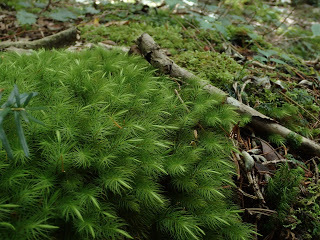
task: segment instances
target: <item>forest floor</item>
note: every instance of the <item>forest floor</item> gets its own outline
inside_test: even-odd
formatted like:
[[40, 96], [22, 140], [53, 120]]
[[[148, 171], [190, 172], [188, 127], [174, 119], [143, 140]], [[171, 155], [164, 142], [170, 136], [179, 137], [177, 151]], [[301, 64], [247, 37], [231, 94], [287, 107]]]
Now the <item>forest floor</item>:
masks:
[[[102, 47], [111, 48], [116, 46], [131, 47], [142, 33], [148, 32], [165, 51], [167, 55], [178, 64], [223, 90], [236, 99], [262, 113], [296, 133], [320, 144], [320, 71], [320, 9], [306, 4], [293, 7], [289, 5], [255, 1], [251, 3], [223, 4], [177, 4], [169, 5], [163, 4], [153, 5], [121, 3], [92, 5], [74, 4], [66, 4], [62, 2], [38, 5], [10, 6], [2, 5], [2, 11], [0, 15], [0, 45], [5, 42], [34, 41], [57, 33], [76, 25], [78, 31], [76, 42], [71, 46], [67, 46], [67, 50], [76, 51], [98, 45]], [[298, 135], [290, 135], [285, 138], [279, 135], [259, 133], [245, 126], [251, 117], [243, 116], [244, 121], [237, 124], [229, 135], [236, 140], [238, 149], [243, 155], [254, 160], [254, 165], [248, 173], [239, 167], [239, 155], [233, 153], [233, 159], [237, 166], [237, 174], [234, 179], [237, 186], [235, 200], [241, 207], [243, 220], [254, 224], [258, 233], [255, 239], [320, 239], [320, 188], [318, 183], [320, 162], [320, 157], [306, 154], [297, 149], [302, 142]], [[7, 51], [26, 52], [18, 48], [10, 47]]]

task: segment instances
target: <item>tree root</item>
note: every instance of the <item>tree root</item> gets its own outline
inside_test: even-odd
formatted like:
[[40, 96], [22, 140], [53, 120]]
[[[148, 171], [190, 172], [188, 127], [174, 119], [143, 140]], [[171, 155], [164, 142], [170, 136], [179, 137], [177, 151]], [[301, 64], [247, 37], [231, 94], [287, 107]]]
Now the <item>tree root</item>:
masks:
[[76, 41], [77, 32], [76, 28], [73, 27], [66, 30], [60, 32], [56, 34], [51, 35], [38, 40], [30, 41], [6, 42], [0, 42], [0, 50], [4, 50], [11, 47], [15, 48], [24, 49], [32, 49], [47, 48], [47, 49], [60, 47], [65, 46], [75, 41]]
[[315, 142], [300, 135], [284, 127], [272, 119], [264, 115], [252, 108], [227, 95], [227, 94], [220, 89], [210, 84], [209, 82], [199, 78], [185, 69], [180, 67], [164, 54], [163, 50], [161, 50], [159, 45], [155, 42], [151, 36], [144, 32], [137, 40], [138, 47], [141, 53], [150, 64], [164, 73], [176, 78], [181, 78], [186, 80], [197, 79], [205, 90], [212, 94], [221, 94], [226, 96], [225, 102], [235, 107], [239, 113], [251, 115], [252, 119], [250, 125], [257, 131], [263, 134], [278, 134], [285, 138], [290, 134], [294, 134], [294, 136], [299, 136], [301, 139], [301, 143], [298, 149], [302, 152], [312, 155], [320, 156], [320, 145]]

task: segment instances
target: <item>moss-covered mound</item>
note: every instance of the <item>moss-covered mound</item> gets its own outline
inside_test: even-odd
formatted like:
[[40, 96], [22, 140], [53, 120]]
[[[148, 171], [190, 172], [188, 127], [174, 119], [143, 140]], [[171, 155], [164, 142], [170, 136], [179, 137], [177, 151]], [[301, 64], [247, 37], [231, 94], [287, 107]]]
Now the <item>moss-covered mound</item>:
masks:
[[230, 189], [233, 166], [228, 156], [232, 147], [222, 128], [228, 131], [237, 118], [235, 112], [222, 102], [221, 96], [209, 96], [194, 82], [181, 89], [175, 82], [163, 77], [155, 77], [153, 71], [139, 58], [129, 57], [117, 52], [106, 52], [100, 49], [80, 53], [50, 52], [43, 51], [31, 55], [3, 54], [0, 58], [0, 82], [7, 95], [16, 83], [21, 92], [38, 91], [39, 95], [29, 104], [35, 107], [44, 106], [43, 110], [33, 112], [34, 116], [44, 122], [45, 126], [33, 123], [24, 125], [25, 133], [30, 150], [30, 157], [26, 159], [15, 134], [15, 123], [9, 118], [3, 124], [13, 150], [14, 159], [7, 158], [4, 149], [0, 150], [0, 239], [20, 240], [27, 239], [221, 239], [250, 239], [251, 228], [241, 222], [236, 209], [231, 202], [232, 197]]
[[205, 52], [191, 51], [187, 51], [177, 56], [173, 56], [173, 58], [176, 62], [180, 66], [184, 67], [193, 72], [198, 76], [204, 79], [210, 80], [215, 86], [222, 87], [231, 86], [235, 79], [240, 78], [238, 77], [244, 74], [240, 72], [247, 73], [240, 64], [239, 64], [232, 58], [228, 56], [224, 53], [221, 54], [216, 52]]

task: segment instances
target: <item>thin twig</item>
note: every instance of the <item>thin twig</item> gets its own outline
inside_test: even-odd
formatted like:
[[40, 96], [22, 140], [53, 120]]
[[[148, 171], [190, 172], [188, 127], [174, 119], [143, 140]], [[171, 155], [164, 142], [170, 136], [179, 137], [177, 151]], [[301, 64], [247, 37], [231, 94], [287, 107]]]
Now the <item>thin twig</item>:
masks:
[[276, 164], [279, 163], [288, 163], [286, 162], [291, 163], [298, 165], [298, 163], [294, 161], [286, 159], [277, 159], [279, 160], [275, 160], [264, 162], [262, 162], [262, 165]]
[[265, 36], [271, 33], [276, 30], [281, 26], [282, 26], [285, 21], [290, 17], [296, 8], [296, 5], [290, 12], [279, 25], [267, 32], [261, 35]]
[[49, 9], [51, 4], [52, 4], [52, 0], [49, 0], [48, 3], [45, 8], [42, 9], [39, 14], [40, 15]]
[[243, 209], [239, 209], [242, 211], [248, 211], [250, 214], [253, 213], [261, 214], [269, 216], [273, 214], [278, 213], [276, 211], [268, 209], [260, 208], [245, 208]]
[[247, 172], [247, 177], [250, 184], [252, 184], [253, 188], [258, 199], [262, 201], [264, 203], [266, 203], [262, 193], [259, 187], [258, 182], [257, 182], [255, 177], [253, 173], [252, 175], [251, 172]]
[[242, 86], [238, 97], [240, 102], [242, 102], [242, 94], [244, 91], [247, 84], [251, 82], [251, 79], [250, 79], [246, 81], [245, 81]]
[[264, 162], [261, 164], [264, 165], [274, 164], [281, 163], [292, 163], [299, 166], [307, 172], [310, 172], [310, 170], [305, 167], [301, 164], [297, 162], [291, 160], [285, 159], [277, 159], [279, 160], [275, 160]]
[[112, 117], [109, 117], [113, 122], [119, 129], [123, 129], [122, 128]]
[[179, 93], [176, 89], [174, 89], [175, 93], [182, 104], [188, 113], [190, 113], [190, 111], [185, 103], [181, 97]]
[[317, 184], [319, 179], [319, 170], [316, 162], [314, 158], [313, 157], [312, 161], [314, 165], [315, 169], [315, 181], [314, 179], [315, 184]]
[[188, 29], [186, 29], [186, 28], [178, 19], [174, 17], [174, 18], [182, 28], [190, 37], [194, 39], [196, 44], [197, 44], [200, 49], [202, 49], [202, 46], [197, 42], [201, 42], [202, 41], [195, 36], [189, 33]]
[[236, 189], [241, 193], [241, 194], [245, 196], [256, 200], [257, 198], [258, 200], [257, 196], [252, 195], [245, 192], [241, 189], [239, 188]]
[[[212, 44], [211, 42], [210, 44], [210, 42], [207, 38], [203, 37], [206, 42], [209, 46], [212, 52], [215, 52], [215, 50]], [[200, 30], [198, 28], [188, 21], [187, 20], [187, 24], [192, 27], [196, 30]]]
[[274, 70], [277, 68], [263, 64], [257, 61], [251, 61], [251, 64], [257, 66], [262, 67], [260, 68], [265, 68], [270, 70]]

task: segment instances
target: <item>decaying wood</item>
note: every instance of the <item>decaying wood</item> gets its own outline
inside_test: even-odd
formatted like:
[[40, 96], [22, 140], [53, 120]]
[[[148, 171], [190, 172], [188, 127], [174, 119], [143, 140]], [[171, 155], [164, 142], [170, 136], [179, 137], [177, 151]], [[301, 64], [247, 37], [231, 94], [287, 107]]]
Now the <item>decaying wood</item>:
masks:
[[77, 32], [76, 28], [73, 27], [66, 30], [60, 32], [56, 34], [42, 38], [42, 39], [31, 41], [22, 41], [14, 42], [8, 41], [4, 42], [0, 42], [0, 50], [4, 50], [8, 48], [12, 47], [20, 49], [27, 49], [52, 48], [56, 48], [60, 47], [65, 46], [76, 41]]
[[[146, 33], [143, 33], [137, 40], [137, 44], [141, 53], [150, 64], [157, 68], [162, 72], [176, 78], [181, 78], [186, 80], [197, 79], [200, 83], [204, 89], [213, 94], [221, 94], [226, 96], [225, 102], [237, 108], [237, 110], [241, 113], [250, 115], [252, 118], [251, 125], [255, 130], [260, 132], [263, 134], [277, 134], [286, 137], [290, 134], [297, 134], [279, 124], [274, 120], [264, 115], [252, 108], [227, 95], [227, 94], [220, 89], [210, 84], [209, 82], [199, 78], [190, 72], [174, 63], [169, 57], [165, 55], [163, 51], [158, 44], [154, 41], [152, 37]], [[311, 155], [320, 156], [320, 145], [315, 142], [311, 140], [301, 136], [302, 141], [299, 150]]]

